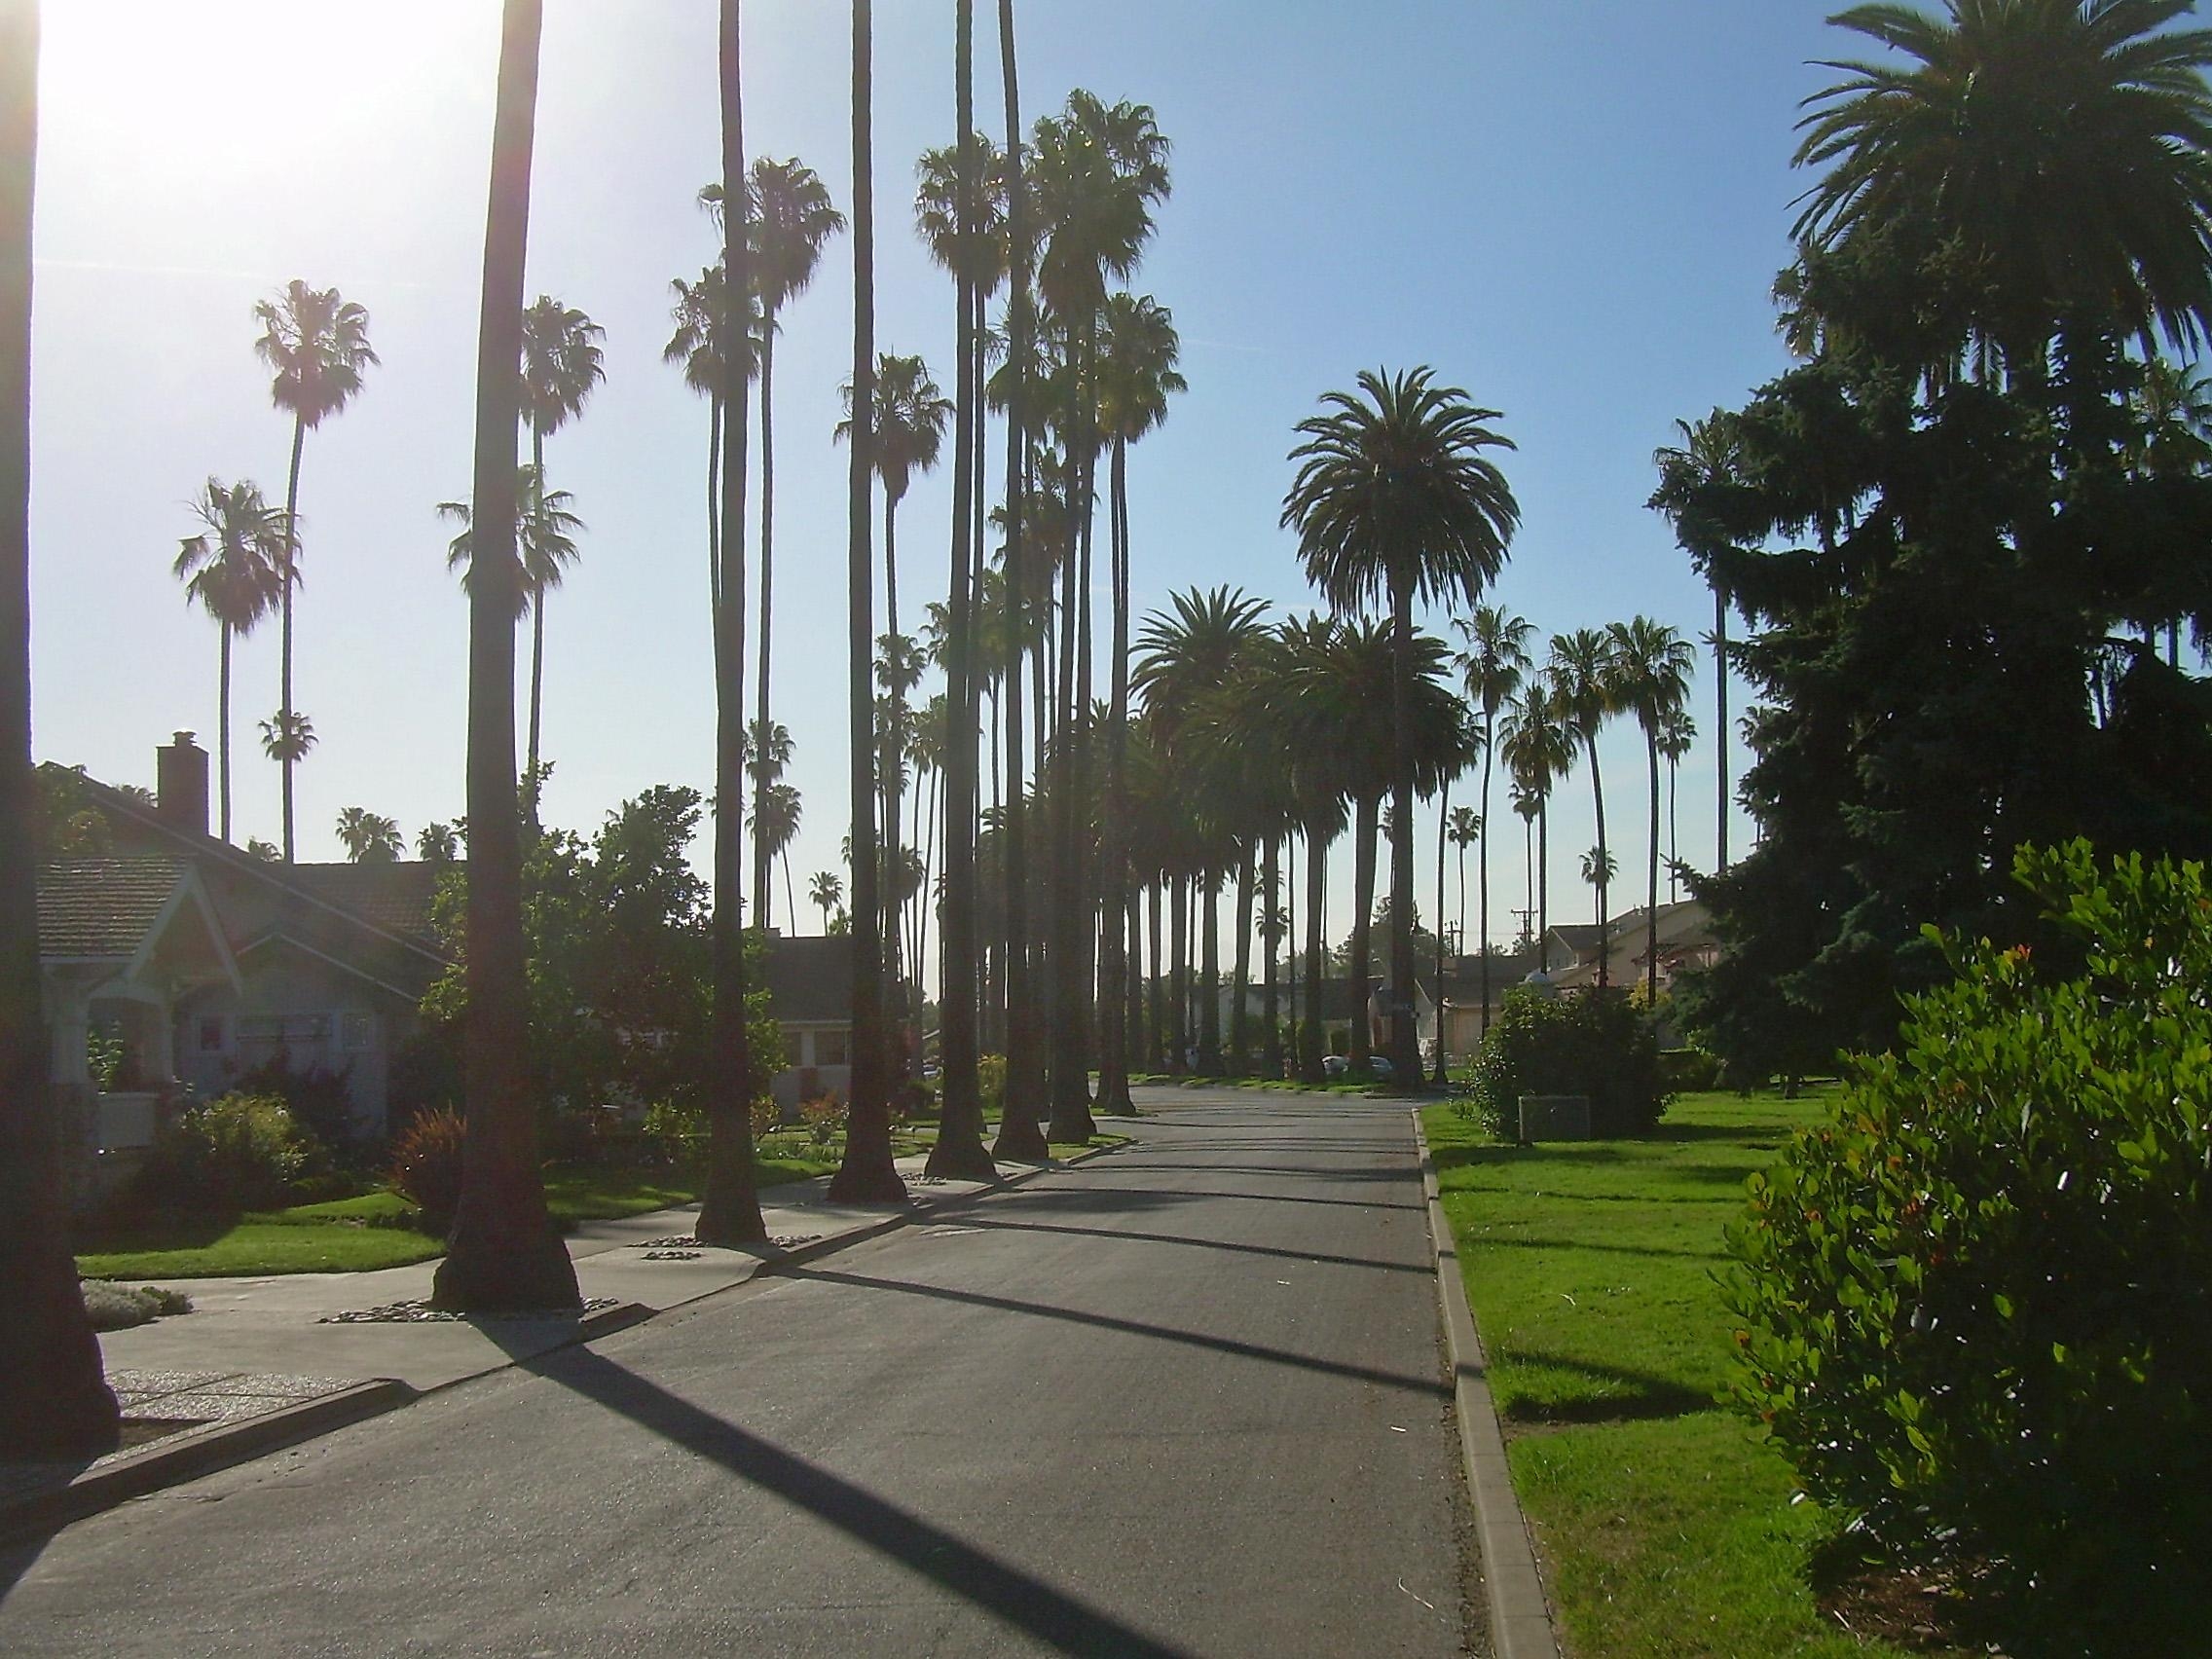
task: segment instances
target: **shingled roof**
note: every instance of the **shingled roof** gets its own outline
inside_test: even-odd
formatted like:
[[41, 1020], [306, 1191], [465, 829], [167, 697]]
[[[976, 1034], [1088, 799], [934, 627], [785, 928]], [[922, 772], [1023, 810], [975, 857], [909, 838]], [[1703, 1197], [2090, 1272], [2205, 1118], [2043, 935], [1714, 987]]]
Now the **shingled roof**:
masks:
[[436, 944], [438, 940], [431, 919], [431, 907], [438, 877], [455, 866], [415, 862], [397, 862], [378, 864], [304, 864], [291, 866], [280, 874], [326, 903], [337, 905], [392, 934]]
[[185, 861], [155, 857], [130, 858], [78, 858], [54, 861], [40, 867], [37, 888], [40, 951], [48, 958], [129, 959], [138, 951], [184, 878], [187, 867]]

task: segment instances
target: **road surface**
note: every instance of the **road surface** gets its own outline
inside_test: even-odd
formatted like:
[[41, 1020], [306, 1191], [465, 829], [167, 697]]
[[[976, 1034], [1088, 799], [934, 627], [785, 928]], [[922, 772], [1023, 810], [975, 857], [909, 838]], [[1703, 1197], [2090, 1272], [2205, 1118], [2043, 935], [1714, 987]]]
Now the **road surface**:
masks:
[[0, 1653], [106, 1656], [506, 1655], [1324, 1655], [1339, 1659], [1483, 1651], [1413, 1140], [1403, 1105], [1343, 1097], [1175, 1089], [1145, 1092], [1139, 1144], [602, 1340], [461, 1387], [309, 1446], [83, 1521], [40, 1547], [0, 1551]]

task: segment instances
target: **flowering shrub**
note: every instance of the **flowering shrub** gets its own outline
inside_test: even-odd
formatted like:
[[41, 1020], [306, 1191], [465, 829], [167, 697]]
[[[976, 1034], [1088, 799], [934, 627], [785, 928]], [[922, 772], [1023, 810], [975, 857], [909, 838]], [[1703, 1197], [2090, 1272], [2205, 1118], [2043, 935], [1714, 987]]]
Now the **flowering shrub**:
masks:
[[462, 1173], [463, 1120], [451, 1107], [419, 1113], [392, 1144], [389, 1184], [421, 1211], [423, 1231], [443, 1237], [451, 1231], [461, 1193]]
[[842, 1100], [832, 1096], [816, 1098], [802, 1103], [800, 1109], [801, 1119], [814, 1145], [827, 1148], [845, 1132], [848, 1115], [847, 1106]]
[[2212, 1527], [2212, 907], [2202, 866], [2126, 858], [2100, 873], [2085, 842], [2052, 851], [2022, 850], [2014, 868], [2067, 939], [2069, 962], [2050, 972], [2030, 951], [1938, 937], [1957, 978], [1910, 1001], [1897, 1052], [1858, 1060], [1827, 1124], [1799, 1138], [1768, 1175], [1749, 1182], [1749, 1215], [1731, 1231], [1738, 1401], [1767, 1425], [1813, 1495], [1849, 1513], [1895, 1560], [1984, 1578], [2017, 1619], [2007, 1651], [2194, 1651], [2209, 1614], [2201, 1543]]
[[187, 1110], [159, 1133], [139, 1180], [139, 1195], [160, 1207], [209, 1213], [282, 1207], [293, 1200], [293, 1185], [307, 1172], [315, 1149], [281, 1099], [273, 1095], [232, 1093]]

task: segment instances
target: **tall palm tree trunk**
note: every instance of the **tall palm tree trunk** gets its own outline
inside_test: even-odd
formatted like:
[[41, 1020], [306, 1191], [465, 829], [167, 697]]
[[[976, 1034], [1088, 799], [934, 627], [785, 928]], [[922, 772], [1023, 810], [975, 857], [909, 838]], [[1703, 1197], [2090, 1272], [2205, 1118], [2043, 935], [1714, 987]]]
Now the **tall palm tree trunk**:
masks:
[[1023, 755], [1024, 716], [1018, 642], [1025, 641], [1027, 620], [1025, 526], [1027, 388], [1023, 369], [1031, 331], [1030, 268], [1013, 0], [997, 0], [1005, 117], [1010, 247], [1009, 357], [1014, 368], [1007, 417], [1005, 569], [1016, 649], [1008, 674], [1007, 794], [1003, 831], [1007, 935], [1008, 1067], [1000, 1131], [992, 1150], [998, 1158], [1040, 1160], [1050, 1155], [1040, 1121], [1043, 1059], [1034, 1015], [1034, 983], [1031, 972]]
[[[761, 461], [759, 616], [756, 724], [763, 734], [771, 728], [770, 686], [772, 630], [774, 461], [772, 404], [775, 313], [764, 311], [760, 362]], [[756, 926], [767, 926], [770, 851], [766, 837], [756, 835], [752, 913]], [[754, 779], [753, 814], [756, 825], [764, 822], [768, 772], [760, 765]], [[756, 764], [764, 757], [755, 756]]]
[[1379, 801], [1371, 797], [1357, 802], [1354, 843], [1354, 905], [1347, 964], [1353, 1007], [1347, 1042], [1347, 1059], [1357, 1075], [1367, 1074], [1371, 1044], [1368, 1005], [1372, 977], [1372, 919], [1379, 828]]
[[1668, 856], [1669, 873], [1669, 903], [1678, 901], [1679, 859], [1678, 827], [1678, 763], [1672, 757], [1668, 760], [1667, 779]]
[[1446, 859], [1450, 806], [1450, 781], [1448, 776], [1440, 787], [1436, 866], [1436, 892], [1434, 975], [1437, 1028], [1435, 1067], [1433, 1081], [1440, 1088], [1448, 1083], [1444, 1022], [1445, 944]]
[[974, 536], [977, 456], [982, 448], [981, 384], [977, 371], [976, 314], [967, 245], [975, 230], [977, 181], [966, 160], [973, 124], [973, 0], [955, 0], [955, 55], [956, 154], [962, 157], [956, 199], [961, 258], [955, 264], [957, 375], [954, 475], [945, 662], [948, 719], [942, 765], [945, 891], [940, 950], [940, 1058], [942, 1079], [940, 1133], [925, 1171], [940, 1178], [996, 1180], [998, 1171], [983, 1139], [985, 1126], [977, 1068], [979, 966], [975, 883], [977, 692], [972, 588], [978, 571]]
[[1111, 688], [1105, 757], [1104, 807], [1101, 815], [1100, 915], [1108, 919], [1101, 936], [1100, 977], [1102, 986], [1099, 1045], [1100, 1083], [1097, 1111], [1118, 1115], [1133, 1114], [1128, 1083], [1124, 913], [1127, 907], [1128, 876], [1124, 830], [1126, 810], [1124, 775], [1128, 691], [1129, 571], [1126, 498], [1126, 443], [1117, 438], [1112, 457], [1109, 508], [1112, 620]]
[[851, 934], [853, 959], [852, 1083], [845, 1156], [829, 1191], [834, 1200], [852, 1202], [903, 1202], [907, 1192], [893, 1163], [889, 1116], [882, 944], [881, 864], [876, 830], [875, 744], [872, 689], [873, 644], [870, 512], [875, 458], [873, 425], [874, 355], [871, 0], [852, 0], [852, 112], [854, 292], [853, 400], [848, 477], [848, 669], [853, 900]]
[[1199, 943], [1200, 961], [1198, 1014], [1199, 1035], [1198, 1072], [1206, 1076], [1219, 1076], [1222, 1072], [1219, 951], [1219, 897], [1222, 872], [1209, 866], [1201, 875], [1202, 918]]
[[1090, 1119], [1083, 1009], [1089, 952], [1085, 940], [1089, 907], [1085, 901], [1082, 851], [1085, 824], [1084, 729], [1088, 708], [1082, 648], [1088, 614], [1088, 571], [1093, 510], [1087, 465], [1080, 470], [1076, 490], [1081, 512], [1075, 544], [1062, 564], [1058, 698], [1055, 705], [1061, 722], [1056, 745], [1053, 787], [1057, 839], [1052, 868], [1051, 957], [1054, 1016], [1052, 1021], [1050, 1140], [1060, 1142], [1088, 1141], [1096, 1129]]
[[[751, 1108], [755, 1088], [747, 1023], [744, 824], [746, 721], [744, 709], [748, 398], [741, 351], [730, 350], [720, 366], [722, 405], [720, 595], [714, 615], [717, 719], [713, 867], [714, 904], [710, 925], [711, 986], [710, 1036], [713, 1069], [705, 1088], [710, 1161], [695, 1233], [702, 1241], [722, 1245], [763, 1242], [767, 1235], [758, 1203]], [[721, 0], [719, 52], [725, 270], [730, 296], [751, 293], [751, 240], [742, 120], [741, 0]], [[764, 930], [768, 920], [764, 906], [752, 919]]]
[[227, 623], [220, 626], [219, 666], [219, 750], [220, 839], [227, 844], [232, 838], [231, 696], [232, 679], [232, 630]]
[[1142, 1064], [1142, 1037], [1144, 1016], [1143, 941], [1143, 922], [1140, 897], [1132, 881], [1125, 892], [1125, 961], [1123, 1026], [1124, 1079]]
[[529, 1033], [516, 781], [513, 684], [519, 572], [516, 561], [519, 381], [527, 235], [542, 0], [504, 0], [485, 246], [477, 376], [466, 791], [470, 834], [465, 931], [467, 1014], [464, 1026], [465, 1124], [462, 1181], [448, 1249], [434, 1276], [432, 1301], [439, 1308], [465, 1310], [575, 1308], [581, 1304], [572, 1264], [546, 1212], [537, 1158], [536, 1117], [528, 1068]]
[[1156, 1074], [1165, 1071], [1164, 1038], [1163, 1034], [1165, 973], [1162, 945], [1162, 880], [1156, 879], [1148, 887], [1148, 910], [1149, 949], [1151, 972], [1148, 982], [1147, 1069]]
[[1283, 1075], [1277, 967], [1279, 933], [1276, 925], [1281, 836], [1271, 832], [1266, 839], [1261, 886], [1263, 890], [1261, 929], [1263, 947], [1263, 1030], [1261, 1073], [1267, 1081], [1276, 1081]]
[[[888, 1032], [888, 1084], [895, 1088], [902, 1083], [905, 1051], [902, 1034], [904, 1024], [903, 969], [901, 936], [903, 871], [901, 858], [902, 802], [903, 792], [903, 756], [895, 749], [880, 780], [883, 793], [883, 866], [886, 872], [884, 933], [886, 955], [884, 977]], [[895, 531], [897, 503], [886, 491], [884, 514], [886, 595], [885, 635], [898, 638], [897, 568]], [[904, 733], [904, 690], [895, 682], [890, 689], [894, 732]]]
[[1646, 1008], [1655, 1010], [1657, 991], [1657, 933], [1658, 876], [1660, 858], [1660, 773], [1656, 730], [1646, 733], [1649, 769], [1649, 840], [1645, 978]]
[[[1477, 948], [1480, 953], [1481, 1033], [1486, 1039], [1491, 1023], [1492, 990], [1490, 951], [1488, 856], [1491, 822], [1493, 757], [1495, 721], [1493, 709], [1486, 719], [1486, 734], [1478, 857], [1478, 928]], [[1462, 913], [1464, 907], [1462, 852]]]
[[1596, 882], [1597, 923], [1600, 930], [1597, 985], [1602, 990], [1608, 986], [1609, 940], [1604, 932], [1608, 919], [1607, 843], [1602, 780], [1595, 730], [1586, 734], [1586, 745], [1591, 762], [1597, 840], [1597, 878]]
[[1189, 879], [1179, 875], [1173, 878], [1170, 896], [1171, 1010], [1170, 1044], [1167, 1070], [1170, 1076], [1183, 1077], [1190, 1071], [1190, 1055], [1188, 939], [1189, 929]]
[[[538, 814], [538, 775], [540, 756], [544, 590], [541, 586], [528, 595], [533, 620], [533, 636], [528, 724], [526, 777], [529, 781], [525, 803], [534, 824]], [[534, 420], [530, 426], [537, 498], [536, 510], [542, 526], [546, 489], [542, 456], [542, 433]]]
[[1229, 1069], [1234, 1076], [1244, 1077], [1250, 1072], [1247, 997], [1250, 976], [1251, 940], [1254, 917], [1256, 851], [1249, 843], [1243, 849], [1239, 867], [1236, 903], [1238, 934], [1235, 947], [1230, 1023]]
[[1317, 1084], [1324, 1081], [1325, 1020], [1326, 1015], [1323, 975], [1323, 926], [1324, 877], [1328, 841], [1309, 829], [1307, 835], [1307, 881], [1305, 977], [1305, 1016], [1300, 1029], [1300, 1073], [1304, 1082]]
[[11, 1287], [8, 1316], [0, 1321], [0, 1458], [87, 1458], [115, 1449], [119, 1438], [119, 1403], [105, 1382], [100, 1349], [87, 1317], [68, 1236], [62, 1124], [74, 1116], [48, 1082], [50, 1055], [42, 1007], [36, 887], [39, 788], [32, 758], [30, 679], [31, 319], [33, 205], [36, 163], [39, 10], [32, 0], [0, 3], [0, 1281]]
[[1413, 742], [1410, 717], [1413, 641], [1411, 587], [1402, 587], [1394, 598], [1392, 667], [1393, 722], [1393, 806], [1391, 847], [1390, 1028], [1389, 1055], [1396, 1083], [1418, 1087], [1420, 1079], [1416, 1014], [1418, 1004], [1417, 963], [1413, 931], [1416, 917], [1414, 830], [1415, 823]]
[[1535, 902], [1538, 921], [1538, 966], [1548, 972], [1548, 795], [1539, 807], [1536, 822], [1537, 846], [1535, 863], [1536, 882]]
[[721, 396], [719, 391], [710, 398], [710, 450], [707, 472], [707, 511], [711, 613], [720, 603], [721, 584], [720, 570], [720, 506], [719, 474], [723, 415]]
[[[285, 515], [286, 538], [280, 601], [280, 729], [289, 737], [293, 727], [293, 642], [294, 589], [297, 584], [297, 556], [299, 544], [297, 505], [306, 425], [304, 414], [296, 417], [288, 466]], [[294, 756], [289, 746], [280, 757], [283, 860], [287, 865], [295, 861]]]
[[1716, 873], [1725, 873], [1729, 866], [1728, 829], [1730, 794], [1728, 776], [1729, 746], [1727, 636], [1728, 603], [1725, 590], [1716, 583], [1714, 589], [1715, 613], [1714, 645], [1717, 720], [1715, 731], [1717, 758]]

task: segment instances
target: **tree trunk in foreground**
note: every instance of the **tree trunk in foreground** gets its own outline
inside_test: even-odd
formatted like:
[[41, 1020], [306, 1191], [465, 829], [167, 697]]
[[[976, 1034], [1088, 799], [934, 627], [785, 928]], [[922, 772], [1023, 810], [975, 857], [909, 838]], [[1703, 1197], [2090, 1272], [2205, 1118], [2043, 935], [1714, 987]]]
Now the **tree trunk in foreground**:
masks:
[[573, 1266], [546, 1212], [538, 1162], [535, 1105], [529, 1081], [528, 993], [523, 932], [513, 687], [521, 582], [516, 548], [519, 380], [529, 203], [542, 0], [504, 0], [486, 238], [476, 396], [466, 795], [470, 835], [466, 902], [465, 1130], [461, 1191], [447, 1253], [435, 1272], [432, 1301], [438, 1308], [469, 1311], [573, 1309], [581, 1305]]
[[1411, 590], [1403, 589], [1395, 598], [1393, 623], [1393, 807], [1391, 843], [1390, 1031], [1387, 1049], [1395, 1085], [1418, 1089], [1421, 1083], [1416, 1013], [1418, 1005], [1417, 960], [1413, 934], [1416, 918], [1414, 831], [1415, 828], [1414, 772], [1410, 712], [1413, 638]]
[[[755, 1088], [747, 1017], [744, 825], [745, 807], [745, 626], [748, 397], [741, 352], [722, 354], [720, 399], [725, 409], [719, 472], [722, 582], [713, 620], [717, 713], [711, 950], [710, 1071], [704, 1091], [709, 1132], [708, 1171], [695, 1231], [701, 1241], [724, 1246], [763, 1242], [768, 1235], [759, 1206], [751, 1108]], [[720, 0], [719, 43], [725, 271], [730, 295], [750, 293], [750, 200], [746, 188], [742, 111], [741, 0]], [[766, 930], [765, 903], [753, 922]]]
[[117, 1447], [120, 1409], [104, 1379], [101, 1351], [87, 1318], [67, 1235], [60, 1100], [50, 1084], [50, 1057], [42, 1013], [36, 893], [38, 786], [31, 754], [29, 566], [31, 248], [37, 128], [38, 8], [34, 0], [0, 0], [0, 1283], [9, 1287], [11, 1307], [0, 1324], [0, 1458], [89, 1458]]

